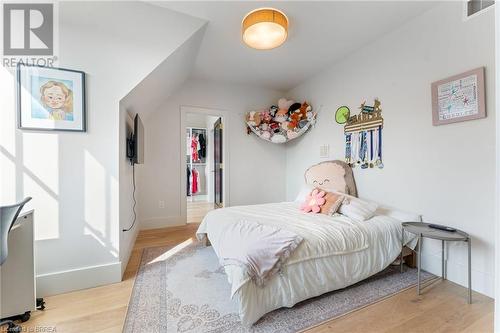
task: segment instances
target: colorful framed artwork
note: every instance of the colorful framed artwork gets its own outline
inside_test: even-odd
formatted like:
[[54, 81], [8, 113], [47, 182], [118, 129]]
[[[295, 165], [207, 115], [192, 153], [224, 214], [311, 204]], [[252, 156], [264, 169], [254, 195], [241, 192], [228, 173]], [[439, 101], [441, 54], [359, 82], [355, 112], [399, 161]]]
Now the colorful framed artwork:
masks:
[[485, 97], [484, 67], [479, 68], [432, 83], [431, 87], [432, 91], [432, 104], [433, 112], [432, 117], [434, 126], [442, 125], [470, 120], [486, 118]]
[[86, 132], [86, 127], [85, 80], [85, 73], [80, 71], [58, 68], [35, 66], [21, 64], [17, 66], [17, 91], [18, 125], [19, 129], [45, 130], [68, 131], [73, 131]]

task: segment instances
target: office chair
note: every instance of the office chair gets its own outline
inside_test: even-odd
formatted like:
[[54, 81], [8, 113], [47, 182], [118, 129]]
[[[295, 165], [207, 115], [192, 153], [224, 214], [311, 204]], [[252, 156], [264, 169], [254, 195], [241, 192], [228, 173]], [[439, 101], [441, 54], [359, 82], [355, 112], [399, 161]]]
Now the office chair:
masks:
[[[8, 254], [8, 235], [10, 231], [18, 217], [22, 209], [26, 203], [32, 199], [31, 197], [27, 197], [20, 202], [13, 205], [5, 206], [0, 207], [0, 266], [6, 261]], [[0, 327], [8, 325], [7, 332], [10, 333], [15, 333], [22, 332], [22, 328], [11, 320], [0, 320]]]

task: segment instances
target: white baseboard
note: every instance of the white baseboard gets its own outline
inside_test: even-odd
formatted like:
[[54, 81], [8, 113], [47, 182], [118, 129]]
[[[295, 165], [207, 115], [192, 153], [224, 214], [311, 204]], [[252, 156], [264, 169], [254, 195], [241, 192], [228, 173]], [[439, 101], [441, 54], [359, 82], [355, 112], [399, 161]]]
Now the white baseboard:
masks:
[[174, 217], [161, 217], [144, 220], [143, 219], [140, 223], [140, 230], [155, 229], [169, 227], [181, 226], [186, 225], [186, 218], [181, 216], [176, 216]]
[[84, 289], [120, 282], [121, 280], [121, 261], [112, 263], [94, 266], [79, 268], [71, 270], [57, 272], [37, 275], [36, 280], [36, 291], [37, 297], [43, 297]]
[[[494, 277], [486, 273], [472, 269], [471, 271], [472, 289], [475, 291], [492, 298], [494, 297]], [[468, 273], [467, 266], [457, 262], [448, 260], [446, 265], [447, 269], [447, 279], [451, 281], [467, 288], [468, 286]], [[437, 276], [441, 276], [441, 255], [435, 255], [423, 252], [422, 255], [422, 269], [427, 271]]]

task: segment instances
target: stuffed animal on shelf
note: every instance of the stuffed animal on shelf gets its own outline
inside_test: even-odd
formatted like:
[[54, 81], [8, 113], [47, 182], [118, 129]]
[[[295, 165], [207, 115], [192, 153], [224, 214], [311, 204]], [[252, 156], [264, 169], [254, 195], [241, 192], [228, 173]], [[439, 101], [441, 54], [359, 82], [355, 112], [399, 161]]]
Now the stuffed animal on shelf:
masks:
[[305, 101], [304, 102], [301, 106], [299, 110], [299, 111], [302, 116], [301, 118], [304, 119], [308, 118], [307, 117], [307, 112], [308, 112], [312, 111], [312, 107]]
[[285, 143], [287, 140], [286, 136], [280, 133], [276, 133], [271, 137], [271, 141], [275, 143]]
[[299, 123], [302, 118], [302, 114], [299, 112], [293, 112], [290, 116], [290, 120], [288, 128], [291, 129], [293, 129], [299, 127]]
[[261, 137], [268, 140], [270, 139], [272, 135], [270, 131], [268, 130], [263, 131], [261, 133]]
[[277, 107], [279, 106], [274, 105], [270, 107], [269, 112], [272, 118], [274, 118], [279, 108]]
[[264, 110], [266, 111], [261, 111], [260, 114], [261, 122], [264, 123], [268, 124], [272, 121], [273, 115], [272, 117], [270, 111]]
[[274, 121], [281, 123], [285, 121], [287, 121], [288, 117], [288, 110], [286, 109], [282, 109], [280, 108], [277, 112], [274, 118]]
[[280, 123], [276, 122], [271, 122], [269, 126], [271, 131], [275, 133], [278, 132], [279, 132], [280, 128]]
[[247, 124], [252, 126], [257, 127], [260, 125], [261, 121], [260, 117], [260, 113], [255, 111], [252, 111], [247, 114], [247, 120], [246, 118]]
[[288, 100], [285, 98], [280, 98], [278, 102], [278, 109], [283, 109], [288, 111], [291, 105], [295, 103], [296, 102], [292, 100]]
[[294, 103], [289, 107], [288, 112], [290, 115], [301, 108], [301, 103]]
[[288, 130], [287, 131], [287, 136], [288, 140], [294, 139], [294, 138], [298, 137], [298, 133], [290, 129]]
[[316, 113], [312, 112], [312, 108], [306, 101], [299, 103], [285, 98], [281, 98], [277, 105], [273, 105], [268, 108], [246, 113], [247, 133], [249, 134], [253, 132], [261, 138], [274, 143], [285, 143], [302, 135], [316, 120]]

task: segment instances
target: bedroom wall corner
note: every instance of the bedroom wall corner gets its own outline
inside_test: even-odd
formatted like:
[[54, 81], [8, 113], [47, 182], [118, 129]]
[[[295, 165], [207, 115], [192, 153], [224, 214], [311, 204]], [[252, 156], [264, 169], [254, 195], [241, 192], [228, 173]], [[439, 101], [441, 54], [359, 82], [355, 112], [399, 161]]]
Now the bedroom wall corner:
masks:
[[[443, 2], [397, 29], [359, 50], [293, 89], [287, 94], [299, 98], [309, 98], [313, 105], [325, 105], [318, 115], [318, 125], [307, 135], [287, 145], [287, 200], [293, 199], [303, 182], [302, 174], [306, 167], [319, 161], [319, 145], [330, 144], [330, 159], [343, 159], [344, 153], [343, 127], [335, 123], [334, 113], [339, 106], [348, 105], [355, 114], [361, 102], [380, 98], [384, 116], [384, 169], [354, 170], [360, 196], [405, 210], [422, 213], [426, 221], [452, 225], [472, 234], [472, 289], [492, 297], [494, 293], [494, 267], [491, 262], [494, 252], [495, 206], [495, 141], [495, 102], [494, 11], [490, 10], [467, 20], [463, 20], [463, 2]], [[432, 126], [431, 100], [430, 87], [432, 82], [482, 66], [486, 68], [486, 98], [487, 118], [442, 126]], [[465, 244], [450, 244], [448, 262], [449, 280], [466, 285], [466, 265], [467, 253]], [[423, 267], [433, 273], [440, 274], [440, 245], [432, 240], [424, 240]]]

